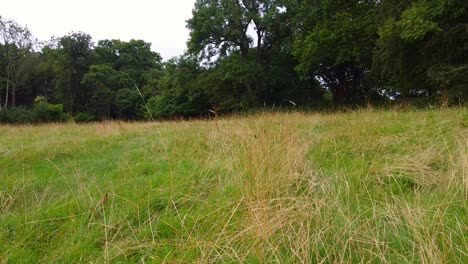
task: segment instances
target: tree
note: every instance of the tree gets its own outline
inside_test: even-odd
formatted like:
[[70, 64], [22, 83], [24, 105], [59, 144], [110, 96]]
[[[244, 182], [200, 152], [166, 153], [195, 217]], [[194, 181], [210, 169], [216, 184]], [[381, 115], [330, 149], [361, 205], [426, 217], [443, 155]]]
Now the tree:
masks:
[[86, 103], [90, 97], [90, 91], [81, 85], [82, 77], [88, 72], [91, 61], [93, 44], [91, 40], [91, 36], [81, 32], [76, 33], [72, 33], [59, 39], [58, 58], [59, 75], [58, 86], [58, 93], [57, 95], [64, 104], [66, 110], [75, 113], [85, 110]]
[[[23, 57], [20, 67], [16, 70], [16, 75], [19, 76], [15, 81], [16, 92], [15, 93], [15, 105], [30, 105], [34, 103], [34, 99], [38, 96], [41, 84], [42, 74], [39, 67], [41, 62], [40, 54], [36, 52], [29, 52]], [[13, 101], [12, 104], [13, 107]]]
[[236, 0], [197, 0], [193, 12], [193, 17], [187, 21], [187, 27], [191, 30], [190, 39], [188, 43], [189, 51], [196, 54], [201, 52], [202, 58], [211, 58], [215, 56], [225, 56], [230, 52], [239, 50], [243, 57], [247, 56], [251, 44], [253, 40], [247, 33], [249, 25], [251, 20], [241, 2]]
[[58, 93], [57, 85], [59, 81], [59, 77], [61, 76], [60, 66], [60, 61], [59, 59], [61, 54], [59, 48], [59, 39], [53, 38], [48, 41], [42, 43], [41, 53], [39, 53], [40, 61], [38, 68], [41, 82], [42, 82], [38, 91], [39, 95], [44, 97], [46, 100], [51, 102], [60, 99], [57, 95]]
[[407, 2], [396, 6], [393, 0], [384, 0], [380, 6], [382, 25], [379, 30], [379, 38], [374, 60], [374, 67], [377, 72], [406, 97], [416, 94], [432, 95], [441, 92], [446, 98], [449, 91], [453, 94], [464, 94], [468, 89], [466, 78], [468, 71], [468, 11], [468, 2], [459, 0], [422, 0]]
[[378, 1], [336, 0], [304, 0], [301, 5], [297, 16], [296, 29], [297, 34], [294, 47], [294, 53], [299, 62], [297, 69], [305, 78], [315, 78], [321, 81], [331, 90], [336, 104], [342, 104], [353, 94], [364, 91], [366, 77], [369, 73], [372, 65], [372, 54], [377, 38], [377, 26], [375, 22], [375, 8]]
[[163, 74], [159, 80], [158, 85], [158, 94], [150, 98], [148, 104], [152, 115], [156, 117], [167, 117], [176, 115], [181, 116], [193, 116], [209, 110], [208, 101], [205, 95], [205, 91], [202, 86], [198, 86], [197, 79], [203, 71], [199, 64], [198, 60], [192, 56], [185, 55], [178, 58], [174, 58], [165, 63]]
[[87, 102], [86, 108], [88, 112], [92, 113], [96, 117], [107, 119], [111, 118], [112, 114], [112, 107], [116, 92], [121, 86], [119, 82], [119, 73], [109, 65], [105, 64], [100, 64], [96, 65], [91, 65], [88, 72], [84, 75], [81, 83], [90, 93], [90, 98]]
[[141, 112], [142, 99], [139, 94], [137, 90], [135, 89], [124, 88], [117, 91], [115, 97], [113, 104], [115, 108], [116, 117], [120, 119], [131, 120], [137, 119], [142, 117], [143, 115]]
[[[189, 20], [187, 25], [191, 32], [190, 39], [188, 43], [189, 51], [194, 54], [201, 55], [201, 59], [223, 58], [229, 55], [239, 54], [242, 59], [239, 63], [252, 66], [249, 60], [252, 60], [252, 56], [249, 56], [252, 46], [256, 45], [256, 54], [254, 59], [259, 69], [264, 62], [263, 59], [266, 50], [274, 46], [282, 36], [282, 26], [280, 17], [285, 16], [286, 11], [285, 6], [286, 1], [272, 0], [196, 0], [195, 7], [193, 13], [193, 17]], [[247, 78], [247, 75], [243, 77], [245, 90], [248, 94], [253, 94], [256, 83], [255, 78]], [[249, 33], [249, 27], [255, 32], [256, 42], [254, 45], [254, 38]]]
[[[9, 98], [11, 98], [11, 104], [14, 108], [16, 104], [16, 95], [19, 82], [21, 82], [22, 76], [19, 72], [20, 68], [21, 68], [26, 56], [31, 50], [33, 43], [32, 35], [27, 27], [23, 27], [16, 22], [12, 20], [5, 19], [0, 16], [0, 43], [2, 47], [3, 56], [6, 62], [5, 69], [5, 98], [3, 107], [7, 109], [9, 102]], [[2, 108], [1, 101], [0, 102], [0, 109]]]
[[2, 100], [3, 94], [3, 88], [7, 86], [8, 81], [7, 80], [7, 74], [6, 76], [7, 70], [7, 61], [6, 57], [5, 46], [4, 45], [0, 43], [0, 111], [2, 110], [3, 106], [3, 98]]
[[97, 117], [102, 118], [108, 118], [112, 117], [130, 119], [140, 117], [140, 106], [143, 102], [141, 97], [134, 86], [139, 87], [147, 94], [155, 94], [151, 89], [158, 89], [150, 86], [156, 82], [160, 75], [158, 74], [162, 67], [161, 58], [158, 53], [151, 51], [151, 44], [140, 40], [132, 40], [128, 42], [117, 40], [101, 40], [98, 44], [94, 51], [92, 60], [94, 64], [90, 66], [89, 70], [83, 77], [81, 84], [90, 92], [91, 96], [87, 106], [88, 110]]

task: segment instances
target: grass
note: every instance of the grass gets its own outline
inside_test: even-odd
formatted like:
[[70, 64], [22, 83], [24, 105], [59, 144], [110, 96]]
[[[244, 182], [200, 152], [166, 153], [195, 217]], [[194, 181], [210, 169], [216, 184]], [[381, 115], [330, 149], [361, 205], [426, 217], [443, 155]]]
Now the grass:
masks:
[[468, 173], [468, 116], [466, 107], [456, 109], [395, 111], [363, 110], [347, 113], [320, 114], [297, 113], [267, 113], [208, 121], [145, 123], [112, 122], [86, 125], [0, 126], [0, 263], [70, 263], [74, 262], [111, 263], [125, 262], [186, 263], [265, 263], [270, 262], [293, 263], [381, 262], [410, 263], [467, 263], [468, 257]]

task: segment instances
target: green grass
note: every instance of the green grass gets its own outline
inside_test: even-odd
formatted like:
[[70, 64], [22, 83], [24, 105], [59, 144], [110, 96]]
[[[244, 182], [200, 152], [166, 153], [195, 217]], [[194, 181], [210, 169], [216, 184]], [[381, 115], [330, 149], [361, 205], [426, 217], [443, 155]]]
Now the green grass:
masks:
[[381, 262], [404, 263], [468, 263], [468, 175], [468, 116], [466, 107], [440, 110], [383, 111], [371, 110], [320, 115], [303, 113], [268, 113], [206, 121], [148, 123], [114, 122], [84, 125], [0, 126], [0, 263], [100, 263], [105, 262], [260, 263], [271, 262], [292, 263]]

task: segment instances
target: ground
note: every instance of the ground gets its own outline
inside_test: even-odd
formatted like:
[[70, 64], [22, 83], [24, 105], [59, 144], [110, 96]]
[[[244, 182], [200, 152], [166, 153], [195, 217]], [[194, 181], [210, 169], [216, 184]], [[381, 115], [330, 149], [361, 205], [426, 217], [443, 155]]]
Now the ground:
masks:
[[387, 262], [466, 263], [468, 256], [468, 175], [468, 113], [466, 107], [440, 110], [364, 110], [323, 114], [301, 113], [266, 113], [209, 120], [143, 123], [109, 122], [83, 125], [59, 124], [32, 126], [0, 126], [0, 263], [140, 262], [199, 263], [209, 262], [250, 263], [278, 262], [285, 263]]

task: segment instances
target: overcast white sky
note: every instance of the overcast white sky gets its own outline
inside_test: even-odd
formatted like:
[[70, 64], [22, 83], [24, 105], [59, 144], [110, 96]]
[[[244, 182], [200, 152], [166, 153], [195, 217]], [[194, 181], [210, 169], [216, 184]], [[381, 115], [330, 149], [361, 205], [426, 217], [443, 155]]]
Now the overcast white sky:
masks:
[[94, 43], [102, 39], [119, 39], [123, 40], [142, 39], [152, 43], [152, 49], [160, 53], [165, 61], [171, 57], [181, 55], [185, 50], [189, 32], [186, 28], [185, 21], [191, 17], [191, 12], [196, 0], [0, 0], [0, 15], [6, 18], [13, 19], [22, 25], [26, 25], [39, 40], [48, 40], [52, 36], [60, 37], [72, 31], [82, 31], [92, 35]]

